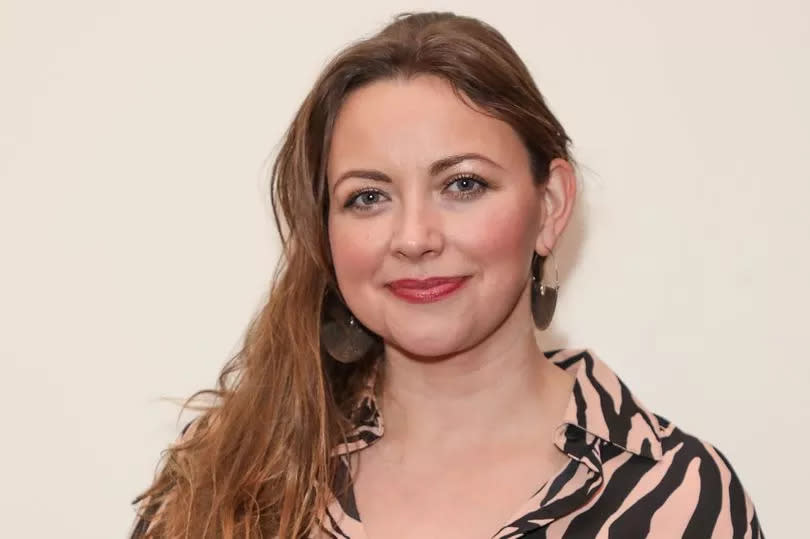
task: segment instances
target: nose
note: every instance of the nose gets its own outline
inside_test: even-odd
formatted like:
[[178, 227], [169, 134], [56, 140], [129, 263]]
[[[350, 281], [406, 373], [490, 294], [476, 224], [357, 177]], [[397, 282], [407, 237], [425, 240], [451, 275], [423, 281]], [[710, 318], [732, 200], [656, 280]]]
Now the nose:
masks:
[[444, 240], [441, 228], [440, 216], [430, 202], [421, 201], [417, 203], [404, 204], [398, 208], [398, 214], [394, 221], [390, 249], [395, 256], [417, 260], [425, 256], [435, 256], [439, 254], [443, 247]]

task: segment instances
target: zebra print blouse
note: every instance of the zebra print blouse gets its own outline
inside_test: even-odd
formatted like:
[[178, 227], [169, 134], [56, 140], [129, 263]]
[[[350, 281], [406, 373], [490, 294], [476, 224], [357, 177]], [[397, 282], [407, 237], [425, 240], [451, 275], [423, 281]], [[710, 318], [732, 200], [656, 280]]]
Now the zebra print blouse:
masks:
[[[576, 379], [564, 419], [554, 432], [554, 444], [570, 458], [569, 464], [537, 490], [535, 494], [514, 512], [515, 518], [505, 524], [492, 538], [682, 538], [745, 538], [760, 539], [764, 536], [752, 501], [726, 457], [715, 447], [681, 430], [663, 417], [648, 411], [609, 367], [588, 350], [558, 350], [544, 353], [557, 366], [575, 375]], [[332, 453], [341, 461], [340, 476], [348, 482], [349, 454], [368, 446], [382, 435], [382, 422], [375, 402], [373, 375], [357, 408], [356, 427], [345, 443], [336, 447]], [[350, 485], [330, 506], [313, 538], [366, 539]]]

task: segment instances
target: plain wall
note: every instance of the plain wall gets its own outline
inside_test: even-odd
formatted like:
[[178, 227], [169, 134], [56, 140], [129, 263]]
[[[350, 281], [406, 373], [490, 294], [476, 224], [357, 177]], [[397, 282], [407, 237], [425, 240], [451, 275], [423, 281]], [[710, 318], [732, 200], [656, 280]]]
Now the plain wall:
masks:
[[525, 60], [547, 100], [573, 138], [582, 176], [576, 212], [557, 254], [562, 280], [559, 310], [550, 332], [538, 334], [543, 346], [589, 347], [613, 368], [649, 408], [725, 451], [755, 502], [767, 536], [796, 537], [804, 522], [805, 489], [810, 477], [802, 452], [808, 444], [808, 318], [810, 145], [810, 6], [802, 1], [574, 2], [314, 2], [103, 0], [52, 1], [2, 0], [0, 8], [0, 354], [3, 376], [2, 508], [4, 537], [122, 538], [135, 517], [130, 502], [151, 480], [162, 449], [178, 435], [177, 408], [159, 397], [184, 397], [213, 383], [265, 296], [279, 249], [268, 204], [267, 165], [296, 109], [327, 60], [342, 46], [381, 27], [395, 12], [439, 7], [482, 18], [501, 31]]

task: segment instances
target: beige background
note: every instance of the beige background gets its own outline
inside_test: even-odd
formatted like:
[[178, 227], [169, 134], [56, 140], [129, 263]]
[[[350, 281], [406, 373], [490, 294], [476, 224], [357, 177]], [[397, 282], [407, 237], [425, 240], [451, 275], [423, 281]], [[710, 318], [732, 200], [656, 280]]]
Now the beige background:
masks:
[[803, 1], [575, 2], [312, 2], [105, 0], [48, 1], [0, 0], [0, 358], [2, 362], [2, 508], [4, 537], [123, 537], [134, 517], [129, 502], [149, 482], [161, 451], [177, 432], [176, 409], [158, 397], [184, 396], [212, 384], [263, 297], [278, 249], [267, 202], [266, 162], [319, 69], [344, 44], [376, 29], [397, 11], [439, 6], [483, 18], [502, 31], [526, 61], [551, 106], [572, 135], [582, 167], [582, 197], [558, 257], [563, 278], [560, 310], [545, 346], [590, 347], [618, 372], [648, 407], [725, 451], [754, 499], [769, 537], [797, 537], [803, 527], [808, 482], [808, 319], [810, 144], [810, 7]]

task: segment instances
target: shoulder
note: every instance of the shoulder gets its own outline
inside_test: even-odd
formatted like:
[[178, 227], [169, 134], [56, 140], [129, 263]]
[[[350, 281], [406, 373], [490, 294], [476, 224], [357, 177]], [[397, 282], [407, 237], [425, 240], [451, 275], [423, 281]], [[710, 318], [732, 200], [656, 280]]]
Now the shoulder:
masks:
[[565, 417], [565, 424], [574, 425], [605, 442], [597, 445], [605, 482], [596, 505], [601, 512], [611, 515], [611, 533], [621, 537], [643, 536], [726, 537], [762, 537], [759, 520], [750, 496], [726, 455], [711, 443], [681, 429], [668, 419], [646, 407], [614, 371], [590, 349], [553, 351], [546, 354], [556, 365], [575, 374], [576, 378], [572, 399]]
[[662, 449], [661, 458], [649, 467], [647, 481], [649, 488], [637, 493], [639, 503], [649, 505], [648, 509], [654, 509], [650, 532], [652, 536], [658, 536], [653, 528], [657, 525], [661, 525], [661, 531], [671, 530], [674, 521], [683, 525], [683, 537], [751, 537], [755, 539], [763, 536], [756, 510], [749, 494], [728, 458], [717, 446], [679, 428], [666, 418], [654, 413], [659, 426], [658, 431]]

